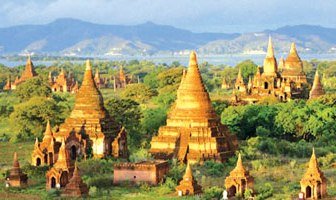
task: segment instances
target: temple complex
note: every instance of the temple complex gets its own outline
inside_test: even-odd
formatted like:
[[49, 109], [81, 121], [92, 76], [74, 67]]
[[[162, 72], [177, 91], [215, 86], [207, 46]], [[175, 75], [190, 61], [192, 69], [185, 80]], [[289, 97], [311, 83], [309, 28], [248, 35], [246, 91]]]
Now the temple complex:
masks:
[[80, 175], [79, 168], [78, 170], [77, 162], [75, 162], [75, 165], [73, 174], [68, 184], [67, 184], [62, 192], [62, 196], [65, 197], [83, 197], [88, 196], [89, 190], [88, 186], [84, 183]]
[[107, 88], [108, 86], [108, 80], [105, 78], [100, 77], [100, 74], [98, 69], [97, 67], [94, 78], [97, 88], [101, 89], [102, 88]]
[[182, 180], [181, 180], [179, 184], [176, 188], [176, 190], [179, 196], [192, 195], [198, 194], [202, 193], [202, 188], [193, 177], [192, 170], [189, 163], [188, 161], [185, 173]]
[[225, 78], [223, 78], [221, 86], [221, 89], [226, 89], [226, 90], [230, 89], [230, 84], [228, 84]]
[[69, 182], [69, 178], [72, 177], [73, 170], [73, 166], [70, 159], [68, 151], [66, 150], [65, 139], [62, 139], [61, 144], [61, 146], [58, 153], [58, 157], [56, 162], [53, 166], [46, 174], [46, 186], [47, 190], [53, 188], [63, 188]]
[[20, 78], [18, 77], [16, 77], [15, 81], [13, 83], [9, 83], [10, 81], [10, 77], [7, 81], [7, 83], [3, 89], [6, 90], [12, 90], [16, 89], [17, 86], [22, 83], [29, 79], [33, 78], [33, 77], [37, 76], [37, 73], [35, 71], [34, 66], [31, 60], [31, 58], [29, 55], [28, 58], [26, 62], [25, 68]]
[[156, 185], [163, 181], [164, 177], [168, 173], [169, 169], [169, 165], [167, 161], [160, 160], [157, 160], [153, 161], [145, 161], [134, 163], [118, 163], [114, 165], [113, 182], [115, 184], [119, 184], [123, 182], [140, 183], [146, 182], [150, 185]]
[[300, 182], [301, 187], [301, 191], [304, 195], [305, 199], [321, 199], [326, 197], [327, 195], [327, 180], [325, 177], [323, 173], [319, 168], [317, 159], [315, 154], [315, 150], [313, 149], [312, 155], [310, 159], [308, 168], [306, 172]]
[[257, 71], [253, 78], [249, 79], [249, 83], [247, 85], [245, 84], [241, 74], [240, 69], [236, 80], [234, 96], [239, 101], [244, 101], [252, 103], [258, 102], [262, 98], [271, 96], [275, 97], [281, 101], [287, 101], [291, 99], [304, 98], [304, 85], [308, 85], [305, 73], [303, 71], [303, 64], [297, 52], [296, 48], [295, 43], [292, 43], [289, 54], [285, 60], [281, 59], [279, 63], [279, 70], [278, 68], [278, 64], [274, 54], [274, 50], [271, 38], [270, 36], [266, 56], [264, 60], [263, 67], [258, 67]]
[[188, 72], [183, 75], [180, 86], [177, 91], [177, 98], [167, 117], [167, 124], [159, 128], [158, 135], [152, 138], [150, 151], [155, 158], [164, 159], [176, 158], [182, 162], [195, 162], [209, 160], [214, 160], [224, 162], [228, 157], [232, 156], [237, 146], [237, 138], [229, 133], [228, 128], [220, 123], [220, 119], [216, 114], [212, 106], [209, 95], [204, 86], [197, 63], [196, 52], [191, 52], [190, 57]]
[[52, 92], [65, 92], [76, 93], [78, 90], [78, 84], [71, 73], [70, 72], [68, 76], [65, 71], [62, 68], [60, 74], [56, 77], [53, 78], [49, 72], [49, 82]]
[[126, 85], [136, 82], [135, 81], [133, 78], [133, 76], [126, 75], [124, 71], [122, 66], [121, 65], [118, 76], [115, 76], [112, 78], [113, 82], [113, 86], [114, 90], [119, 89], [126, 88]]
[[95, 157], [100, 158], [109, 155], [116, 157], [126, 157], [128, 156], [126, 132], [123, 128], [119, 127], [109, 115], [104, 106], [103, 98], [95, 83], [92, 72], [90, 61], [86, 61], [86, 68], [82, 84], [76, 95], [75, 104], [70, 116], [66, 119], [64, 123], [59, 126], [59, 131], [54, 134], [57, 142], [61, 142], [64, 137], [65, 139], [66, 148], [70, 153], [71, 160], [75, 160], [77, 156], [86, 156], [89, 151]]
[[28, 179], [27, 175], [22, 172], [20, 168], [20, 165], [18, 159], [17, 153], [15, 151], [14, 156], [13, 167], [11, 168], [9, 176], [6, 179], [6, 180], [10, 187], [22, 187], [27, 185]]
[[236, 166], [230, 173], [230, 174], [225, 180], [225, 187], [228, 192], [228, 197], [233, 197], [237, 195], [235, 194], [239, 194], [243, 195], [246, 189], [251, 189], [253, 190], [254, 183], [254, 179], [244, 167], [242, 162], [241, 155], [242, 154], [239, 154]]
[[317, 69], [316, 71], [313, 84], [312, 88], [310, 92], [309, 98], [312, 99], [317, 98], [325, 94], [325, 92], [322, 85], [318, 71]]

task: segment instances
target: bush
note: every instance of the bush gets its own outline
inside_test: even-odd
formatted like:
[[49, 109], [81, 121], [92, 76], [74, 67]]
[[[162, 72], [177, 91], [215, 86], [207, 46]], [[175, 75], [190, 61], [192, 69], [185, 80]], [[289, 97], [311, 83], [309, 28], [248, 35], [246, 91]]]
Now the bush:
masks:
[[266, 183], [257, 190], [260, 193], [256, 196], [256, 200], [263, 200], [268, 198], [272, 196], [273, 196], [273, 187], [270, 183]]
[[219, 163], [212, 160], [208, 161], [206, 161], [204, 162], [204, 166], [206, 170], [206, 174], [212, 176], [219, 176], [223, 175], [224, 167], [223, 163]]
[[211, 187], [204, 190], [203, 198], [206, 199], [220, 199], [222, 196], [223, 189], [216, 186], [212, 187]]

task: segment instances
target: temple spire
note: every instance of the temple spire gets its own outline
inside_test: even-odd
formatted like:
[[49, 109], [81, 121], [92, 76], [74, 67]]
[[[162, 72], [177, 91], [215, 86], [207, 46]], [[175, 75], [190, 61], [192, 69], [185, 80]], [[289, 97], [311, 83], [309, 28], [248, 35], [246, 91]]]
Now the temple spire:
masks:
[[317, 69], [314, 77], [314, 80], [312, 88], [310, 92], [310, 99], [317, 98], [325, 94], [325, 92], [322, 85], [318, 71]]
[[241, 154], [239, 152], [236, 166], [236, 169], [241, 170], [245, 170], [242, 162]]
[[187, 165], [185, 173], [183, 177], [183, 179], [191, 181], [193, 178], [192, 170], [190, 166], [189, 162], [187, 162]]
[[53, 136], [53, 133], [50, 125], [50, 121], [48, 119], [47, 123], [46, 128], [44, 135], [44, 137], [51, 136]]
[[313, 147], [312, 154], [312, 155], [310, 159], [309, 165], [309, 169], [315, 169], [313, 170], [318, 169], [318, 162], [315, 154], [315, 150]]
[[271, 36], [269, 36], [268, 46], [267, 50], [267, 54], [266, 57], [274, 57], [274, 50], [272, 42]]
[[92, 69], [91, 68], [91, 64], [89, 59], [87, 59], [86, 62], [86, 71], [91, 71]]

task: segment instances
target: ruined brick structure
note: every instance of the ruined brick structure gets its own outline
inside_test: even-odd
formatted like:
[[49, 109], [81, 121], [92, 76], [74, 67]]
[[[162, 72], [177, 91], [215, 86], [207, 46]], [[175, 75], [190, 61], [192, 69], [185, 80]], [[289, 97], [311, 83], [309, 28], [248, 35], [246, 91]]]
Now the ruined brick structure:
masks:
[[163, 181], [164, 177], [168, 173], [169, 169], [169, 165], [167, 161], [160, 160], [156, 160], [154, 161], [145, 161], [134, 163], [119, 163], [114, 165], [114, 174], [113, 183], [115, 184], [119, 184], [126, 181], [133, 183], [140, 183], [144, 182], [149, 184], [152, 185], [156, 185]]
[[84, 183], [80, 175], [79, 168], [78, 170], [77, 162], [75, 162], [75, 165], [73, 174], [68, 184], [67, 183], [61, 195], [63, 197], [84, 197], [88, 196], [89, 190], [88, 186]]
[[66, 72], [62, 68], [60, 74], [56, 77], [53, 78], [50, 72], [48, 77], [49, 81], [49, 84], [51, 88], [52, 92], [65, 92], [76, 93], [78, 90], [78, 84], [75, 80], [71, 72], [68, 76]]
[[13, 166], [10, 170], [10, 173], [8, 177], [6, 178], [7, 182], [8, 183], [10, 187], [23, 187], [27, 186], [28, 179], [27, 175], [22, 172], [20, 166], [18, 159], [17, 153], [15, 151], [14, 156], [13, 162]]

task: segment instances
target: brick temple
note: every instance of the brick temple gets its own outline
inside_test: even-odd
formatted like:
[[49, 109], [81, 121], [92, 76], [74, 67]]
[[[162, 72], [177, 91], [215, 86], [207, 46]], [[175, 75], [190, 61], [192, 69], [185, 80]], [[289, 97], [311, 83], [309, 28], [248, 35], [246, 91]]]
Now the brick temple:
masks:
[[164, 159], [176, 158], [183, 163], [187, 161], [194, 162], [209, 160], [216, 160], [222, 162], [232, 155], [237, 147], [237, 140], [235, 136], [231, 135], [227, 127], [220, 123], [220, 119], [216, 114], [212, 106], [209, 95], [203, 83], [197, 62], [196, 53], [192, 51], [190, 58], [188, 72], [184, 72], [180, 85], [177, 91], [177, 98], [167, 117], [167, 124], [159, 128], [158, 135], [152, 138], [150, 151], [155, 158]]
[[50, 71], [48, 78], [50, 87], [51, 87], [52, 92], [63, 92], [76, 93], [78, 90], [78, 84], [77, 80], [76, 82], [72, 73], [67, 74], [65, 70], [61, 69], [61, 70], [58, 76], [53, 78]]

